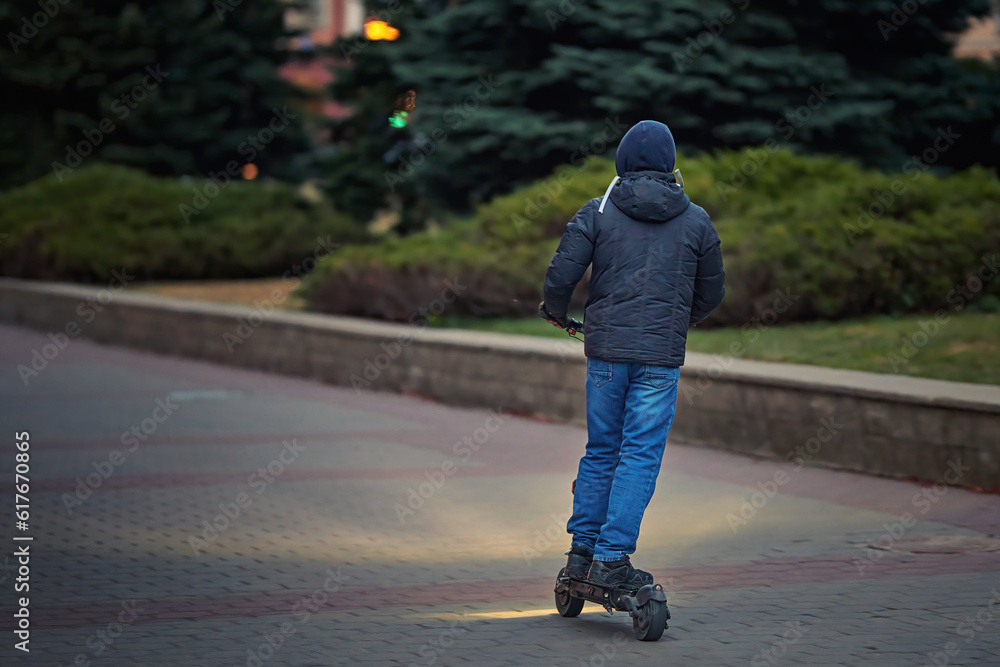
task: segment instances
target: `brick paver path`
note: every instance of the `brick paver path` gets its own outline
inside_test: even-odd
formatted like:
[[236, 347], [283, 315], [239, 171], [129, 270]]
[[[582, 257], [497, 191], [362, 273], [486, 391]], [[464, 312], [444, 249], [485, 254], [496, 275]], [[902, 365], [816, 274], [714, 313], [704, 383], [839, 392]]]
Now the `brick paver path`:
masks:
[[[671, 443], [634, 560], [666, 585], [674, 620], [659, 643], [635, 642], [628, 617], [589, 606], [577, 620], [554, 615], [551, 590], [568, 541], [563, 528], [571, 502], [569, 487], [587, 436], [580, 428], [439, 405], [416, 398], [371, 393], [74, 341], [25, 385], [16, 369], [50, 341], [44, 334], [0, 326], [0, 421], [3, 425], [4, 548], [0, 560], [5, 615], [1, 665], [593, 665], [1000, 665], [1000, 551], [968, 551], [971, 545], [991, 549], [1000, 530], [1000, 497], [748, 458]], [[13, 505], [14, 432], [31, 432], [30, 655], [14, 650], [11, 615], [16, 576]]]

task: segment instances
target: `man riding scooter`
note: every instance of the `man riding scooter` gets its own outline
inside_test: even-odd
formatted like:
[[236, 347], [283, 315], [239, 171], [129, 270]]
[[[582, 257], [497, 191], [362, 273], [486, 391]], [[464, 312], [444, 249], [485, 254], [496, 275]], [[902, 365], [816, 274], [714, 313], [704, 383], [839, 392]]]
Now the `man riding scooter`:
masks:
[[572, 514], [566, 530], [573, 536], [565, 575], [607, 587], [634, 589], [653, 583], [653, 576], [632, 566], [629, 557], [635, 551], [642, 516], [653, 494], [676, 405], [679, 368], [684, 362], [688, 329], [705, 319], [723, 301], [725, 279], [718, 235], [707, 212], [690, 201], [674, 173], [676, 153], [671, 131], [663, 123], [647, 120], [634, 125], [623, 138], [616, 153], [616, 175], [603, 198], [591, 199], [569, 222], [547, 272], [540, 315], [549, 321], [566, 329], [568, 307], [573, 290], [591, 264], [590, 292], [584, 316], [588, 444], [577, 473]]

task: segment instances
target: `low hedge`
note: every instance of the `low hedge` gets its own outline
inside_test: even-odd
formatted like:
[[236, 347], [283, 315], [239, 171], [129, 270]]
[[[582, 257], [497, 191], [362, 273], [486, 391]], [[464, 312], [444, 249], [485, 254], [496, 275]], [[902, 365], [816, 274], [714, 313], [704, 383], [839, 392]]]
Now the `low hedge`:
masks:
[[79, 281], [107, 281], [113, 270], [123, 270], [141, 280], [167, 279], [245, 278], [279, 275], [311, 256], [330, 252], [319, 244], [361, 243], [367, 239], [362, 228], [324, 203], [308, 203], [294, 186], [280, 182], [236, 181], [218, 189], [204, 181], [157, 178], [127, 167], [96, 164], [64, 176], [61, 182], [52, 175], [0, 195], [0, 275], [31, 278]]
[[[836, 319], [867, 315], [926, 311], [943, 307], [957, 310], [973, 304], [988, 310], [1000, 305], [1000, 279], [977, 282], [976, 272], [1000, 256], [1000, 182], [992, 172], [980, 168], [940, 178], [913, 162], [897, 175], [862, 169], [854, 163], [831, 157], [800, 156], [786, 151], [748, 149], [680, 160], [687, 193], [713, 216], [722, 241], [727, 273], [727, 298], [709, 323], [741, 326], [759, 316], [785, 294], [781, 320]], [[494, 200], [443, 229], [363, 248], [344, 247], [325, 259], [305, 284], [305, 294], [313, 310], [403, 321], [438, 296], [446, 279], [467, 287], [448, 308], [448, 313], [499, 316], [533, 314], [540, 296], [545, 271], [567, 221], [587, 199], [601, 195], [614, 174], [613, 162], [593, 158], [580, 167], [563, 167], [545, 180]], [[585, 287], [575, 294], [578, 305], [586, 299]]]
[[538, 276], [543, 276], [556, 246], [551, 242], [504, 245], [493, 240], [480, 242], [450, 231], [437, 234], [427, 234], [364, 248], [348, 248], [336, 251], [330, 259], [325, 258], [306, 281], [304, 290], [310, 309], [333, 313], [375, 318], [402, 322], [413, 321], [421, 307], [429, 308], [432, 316], [445, 312], [431, 305], [438, 299], [448, 305], [447, 312], [484, 316], [503, 314], [528, 315], [537, 312], [539, 285]]

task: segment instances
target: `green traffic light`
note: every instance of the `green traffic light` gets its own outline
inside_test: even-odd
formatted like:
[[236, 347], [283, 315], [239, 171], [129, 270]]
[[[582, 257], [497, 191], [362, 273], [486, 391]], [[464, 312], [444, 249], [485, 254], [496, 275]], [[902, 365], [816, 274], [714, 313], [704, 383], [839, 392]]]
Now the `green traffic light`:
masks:
[[396, 111], [389, 119], [389, 123], [391, 127], [398, 128], [402, 128], [407, 124], [408, 120], [408, 112], [402, 111]]

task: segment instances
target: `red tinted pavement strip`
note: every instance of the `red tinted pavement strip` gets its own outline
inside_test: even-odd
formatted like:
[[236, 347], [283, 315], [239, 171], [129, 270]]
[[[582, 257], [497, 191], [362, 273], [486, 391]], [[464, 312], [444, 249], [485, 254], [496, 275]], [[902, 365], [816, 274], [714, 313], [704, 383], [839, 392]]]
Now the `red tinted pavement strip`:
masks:
[[[391, 586], [378, 588], [352, 588], [326, 593], [321, 588], [313, 591], [231, 594], [200, 598], [177, 598], [137, 601], [137, 624], [296, 614], [308, 609], [314, 613], [358, 609], [422, 606], [426, 607], [532, 599], [550, 596], [554, 580], [551, 576], [515, 579]], [[823, 557], [771, 559], [743, 564], [665, 569], [654, 572], [668, 592], [816, 583], [857, 580], [859, 575], [854, 559], [839, 555]], [[986, 553], [907, 556], [888, 553], [867, 564], [864, 578], [873, 579], [1000, 571], [1000, 553]], [[121, 600], [39, 608], [33, 616], [35, 626], [42, 628], [72, 628], [104, 625], [121, 611]]]

